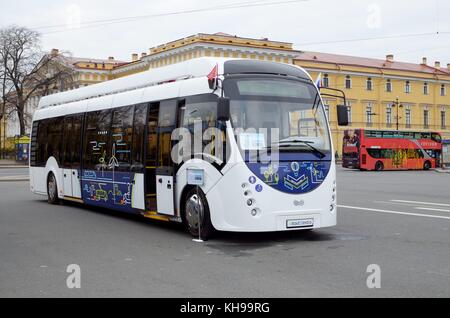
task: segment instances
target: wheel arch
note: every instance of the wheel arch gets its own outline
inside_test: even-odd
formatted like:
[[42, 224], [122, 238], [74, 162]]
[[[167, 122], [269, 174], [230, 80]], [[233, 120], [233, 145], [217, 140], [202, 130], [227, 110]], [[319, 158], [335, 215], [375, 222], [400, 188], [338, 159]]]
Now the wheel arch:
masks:
[[53, 173], [55, 177], [58, 192], [58, 196], [59, 198], [63, 198], [63, 187], [61, 186], [63, 182], [62, 179], [62, 175], [57, 161], [54, 157], [50, 157], [47, 161], [46, 168], [46, 187], [47, 187], [50, 174], [51, 173]]

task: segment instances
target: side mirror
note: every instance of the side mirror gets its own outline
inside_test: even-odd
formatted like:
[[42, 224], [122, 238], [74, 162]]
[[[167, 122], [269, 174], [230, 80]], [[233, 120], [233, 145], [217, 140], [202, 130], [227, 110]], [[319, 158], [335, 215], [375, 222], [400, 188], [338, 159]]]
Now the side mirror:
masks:
[[349, 125], [349, 121], [348, 114], [347, 106], [343, 105], [337, 105], [337, 109], [338, 123], [339, 126], [347, 126]]
[[231, 99], [227, 98], [220, 97], [219, 99], [218, 97], [217, 112], [217, 120], [220, 121], [226, 121], [230, 120], [230, 100]]

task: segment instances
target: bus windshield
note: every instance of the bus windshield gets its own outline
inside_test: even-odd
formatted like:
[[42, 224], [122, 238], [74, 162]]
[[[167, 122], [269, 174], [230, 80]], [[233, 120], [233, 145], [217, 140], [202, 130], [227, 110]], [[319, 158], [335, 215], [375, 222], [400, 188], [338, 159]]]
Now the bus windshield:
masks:
[[244, 78], [240, 77], [224, 80], [225, 93], [231, 100], [231, 119], [241, 151], [250, 150], [277, 149], [281, 152], [310, 152], [319, 155], [319, 158], [323, 158], [331, 152], [331, 145], [325, 112], [316, 88], [313, 84], [295, 80], [283, 79], [276, 77], [260, 77]]

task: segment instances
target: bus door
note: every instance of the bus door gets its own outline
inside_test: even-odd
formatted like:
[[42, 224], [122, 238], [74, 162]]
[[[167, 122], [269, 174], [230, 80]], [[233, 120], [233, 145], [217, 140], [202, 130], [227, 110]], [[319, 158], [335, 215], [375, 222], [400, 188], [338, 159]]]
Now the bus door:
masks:
[[64, 196], [76, 198], [81, 198], [81, 190], [80, 173], [81, 163], [80, 158], [81, 144], [81, 135], [83, 116], [81, 115], [76, 115], [74, 116], [68, 116], [64, 119], [63, 142], [63, 157], [62, 161], [63, 173], [63, 190]]
[[178, 100], [170, 100], [157, 103], [152, 103], [150, 106], [148, 120], [147, 147], [146, 170], [146, 196], [147, 210], [151, 212], [156, 212], [159, 214], [175, 216], [174, 195], [174, 164], [171, 157], [172, 147], [172, 142], [171, 138], [173, 130], [176, 129]]

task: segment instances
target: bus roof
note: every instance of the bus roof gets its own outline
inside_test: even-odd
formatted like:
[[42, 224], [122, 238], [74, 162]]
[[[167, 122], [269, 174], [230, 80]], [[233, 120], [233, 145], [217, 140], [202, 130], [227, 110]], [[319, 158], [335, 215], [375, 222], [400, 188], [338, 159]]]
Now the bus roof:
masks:
[[205, 77], [211, 72], [213, 68], [218, 64], [219, 74], [242, 74], [259, 73], [276, 74], [292, 76], [310, 80], [309, 75], [300, 67], [292, 65], [272, 62], [237, 59], [215, 58], [202, 57], [171, 65], [149, 70], [144, 72], [105, 82], [84, 87], [74, 90], [68, 91], [42, 97], [39, 103], [38, 109], [42, 109], [63, 104], [72, 103], [104, 96], [117, 94], [167, 83], [196, 78]]

